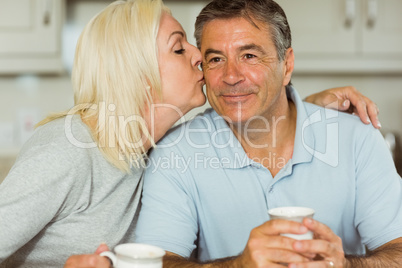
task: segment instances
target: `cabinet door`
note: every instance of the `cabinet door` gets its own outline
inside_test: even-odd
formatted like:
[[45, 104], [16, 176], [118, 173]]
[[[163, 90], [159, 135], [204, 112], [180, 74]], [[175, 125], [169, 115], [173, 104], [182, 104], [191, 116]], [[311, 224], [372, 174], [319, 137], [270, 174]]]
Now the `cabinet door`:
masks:
[[60, 31], [56, 15], [56, 5], [60, 4], [60, 1], [48, 0], [0, 0], [0, 53], [7, 53], [7, 55], [18, 53], [54, 53], [58, 51], [59, 47], [59, 39], [54, 37], [59, 35]]
[[40, 72], [60, 72], [62, 69], [61, 56], [61, 33], [63, 17], [63, 0], [0, 0], [0, 73]]
[[357, 50], [356, 33], [356, 0], [277, 0], [286, 13], [292, 31], [293, 43], [293, 47], [297, 56], [317, 56], [330, 54], [334, 56], [337, 54], [355, 54]]
[[393, 57], [397, 56], [402, 57], [402, 0], [364, 0], [363, 9], [363, 28], [362, 49], [364, 54], [383, 56], [389, 56]]

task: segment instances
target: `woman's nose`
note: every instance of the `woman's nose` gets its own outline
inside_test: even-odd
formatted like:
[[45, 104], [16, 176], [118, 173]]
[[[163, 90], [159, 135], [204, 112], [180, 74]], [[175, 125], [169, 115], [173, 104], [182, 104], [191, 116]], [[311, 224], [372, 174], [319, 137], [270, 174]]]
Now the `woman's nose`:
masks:
[[198, 68], [198, 66], [200, 66], [202, 62], [202, 57], [201, 53], [198, 48], [194, 47], [196, 46], [191, 46], [193, 51], [192, 58], [191, 57], [192, 65]]

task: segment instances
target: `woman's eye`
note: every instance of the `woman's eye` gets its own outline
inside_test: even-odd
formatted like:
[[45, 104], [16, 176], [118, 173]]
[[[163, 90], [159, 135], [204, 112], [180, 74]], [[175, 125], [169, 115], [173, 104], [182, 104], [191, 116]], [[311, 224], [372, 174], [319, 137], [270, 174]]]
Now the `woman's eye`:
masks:
[[181, 48], [183, 49], [175, 50], [174, 53], [179, 54], [183, 54], [185, 51], [185, 49]]

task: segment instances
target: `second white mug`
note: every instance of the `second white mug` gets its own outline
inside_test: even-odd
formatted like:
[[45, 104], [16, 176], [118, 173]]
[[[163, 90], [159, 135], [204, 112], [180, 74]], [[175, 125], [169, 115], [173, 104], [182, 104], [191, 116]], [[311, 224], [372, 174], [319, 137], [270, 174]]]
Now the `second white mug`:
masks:
[[115, 253], [109, 251], [100, 253], [102, 254], [99, 255], [108, 257], [112, 263], [114, 268], [162, 268], [163, 264], [162, 259], [165, 254], [164, 250], [158, 247], [145, 244], [129, 243], [127, 244], [120, 244], [114, 248]]

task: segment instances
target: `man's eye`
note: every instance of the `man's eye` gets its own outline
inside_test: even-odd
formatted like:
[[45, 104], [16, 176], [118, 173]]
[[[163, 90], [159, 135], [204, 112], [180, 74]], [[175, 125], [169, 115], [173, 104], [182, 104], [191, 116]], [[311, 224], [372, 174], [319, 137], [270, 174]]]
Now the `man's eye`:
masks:
[[211, 63], [216, 63], [221, 61], [221, 59], [217, 57], [213, 58], [208, 61]]
[[245, 53], [244, 58], [249, 59], [257, 57], [256, 56], [252, 54], [246, 54]]
[[185, 49], [181, 48], [183, 49], [175, 50], [174, 53], [179, 54], [183, 54], [185, 51]]

